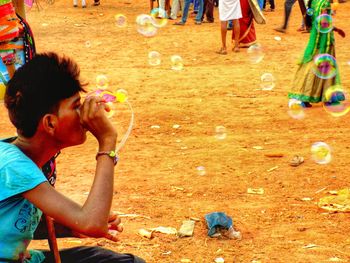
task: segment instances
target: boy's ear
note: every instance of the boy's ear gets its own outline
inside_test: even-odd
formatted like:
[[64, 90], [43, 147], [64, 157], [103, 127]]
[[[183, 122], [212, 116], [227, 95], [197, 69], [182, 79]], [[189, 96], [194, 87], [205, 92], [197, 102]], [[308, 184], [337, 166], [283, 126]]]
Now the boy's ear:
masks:
[[55, 134], [55, 130], [57, 127], [58, 119], [57, 121], [57, 116], [53, 114], [46, 114], [42, 119], [42, 121], [43, 129], [51, 135], [53, 135]]

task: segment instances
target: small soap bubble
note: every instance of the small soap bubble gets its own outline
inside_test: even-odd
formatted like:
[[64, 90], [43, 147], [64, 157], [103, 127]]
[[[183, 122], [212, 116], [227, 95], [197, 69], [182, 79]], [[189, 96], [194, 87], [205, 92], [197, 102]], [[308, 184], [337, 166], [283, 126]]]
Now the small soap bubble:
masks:
[[337, 66], [336, 59], [332, 55], [326, 54], [320, 54], [314, 57], [314, 64], [312, 69], [315, 75], [320, 78], [323, 79], [327, 79], [332, 78], [336, 75], [337, 71]]
[[204, 166], [200, 166], [196, 167], [196, 168], [198, 175], [202, 176], [206, 175], [206, 170]]
[[121, 27], [125, 27], [127, 24], [127, 19], [125, 15], [121, 14], [116, 14], [115, 17], [116, 26]]
[[107, 89], [108, 87], [108, 78], [104, 75], [100, 74], [102, 75], [98, 75], [96, 78], [96, 85], [98, 89]]
[[171, 61], [171, 69], [178, 71], [182, 70], [183, 68], [183, 61], [181, 57], [182, 56], [177, 55], [173, 55], [173, 57], [172, 55], [170, 59]]
[[91, 47], [91, 42], [90, 41], [86, 41], [85, 44], [86, 47], [89, 48]]
[[115, 115], [116, 109], [115, 103], [111, 102], [107, 102], [106, 104], [109, 108], [109, 111], [106, 112], [107, 118], [111, 118]]
[[261, 77], [261, 81], [260, 85], [263, 91], [264, 90], [272, 90], [275, 86], [275, 80], [274, 76], [270, 73], [264, 73]]
[[350, 103], [347, 92], [345, 91], [341, 85], [335, 85], [330, 87], [326, 90], [326, 91], [324, 95], [326, 102], [323, 103], [323, 108], [324, 106], [325, 111], [334, 117], [340, 117], [346, 115], [350, 110]]
[[322, 14], [316, 18], [314, 23], [317, 30], [321, 33], [326, 33], [330, 32], [333, 28], [332, 18], [331, 15], [326, 14]]
[[153, 23], [154, 26], [160, 28], [160, 27], [164, 27], [167, 23], [168, 22], [167, 17], [166, 11], [164, 9], [160, 8], [155, 8], [151, 10], [151, 17], [153, 17], [154, 18]]
[[314, 10], [312, 8], [308, 8], [306, 11], [306, 13], [308, 16], [312, 16], [314, 14]]
[[108, 103], [111, 102], [115, 102], [117, 99], [116, 95], [111, 92], [107, 90], [101, 90], [101, 91], [99, 95], [100, 97], [104, 99], [104, 101]]
[[156, 35], [157, 31], [157, 27], [153, 25], [156, 23], [154, 18], [152, 16], [144, 14], [140, 14], [142, 15], [137, 16], [136, 20], [137, 26], [137, 31], [141, 34], [147, 37], [152, 37]]
[[331, 160], [331, 150], [329, 146], [326, 143], [322, 142], [315, 142], [311, 147], [312, 158], [316, 163], [321, 164], [328, 164]]
[[222, 140], [226, 139], [227, 136], [226, 129], [224, 126], [216, 126], [215, 129], [215, 138], [218, 140]]
[[290, 99], [288, 105], [289, 110], [288, 111], [289, 116], [290, 116], [295, 119], [302, 119], [306, 116], [305, 115], [304, 109], [302, 101], [295, 99]]
[[116, 96], [117, 101], [121, 103], [125, 103], [123, 102], [127, 101], [128, 97], [128, 92], [126, 90], [122, 89], [118, 89], [115, 94]]
[[260, 63], [263, 59], [264, 58], [264, 54], [263, 49], [261, 45], [257, 43], [258, 44], [251, 45], [247, 50], [248, 56], [251, 62], [251, 63], [256, 64]]
[[159, 52], [155, 51], [151, 51], [150, 53], [149, 51], [148, 57], [148, 61], [151, 66], [157, 66], [161, 64], [161, 56]]

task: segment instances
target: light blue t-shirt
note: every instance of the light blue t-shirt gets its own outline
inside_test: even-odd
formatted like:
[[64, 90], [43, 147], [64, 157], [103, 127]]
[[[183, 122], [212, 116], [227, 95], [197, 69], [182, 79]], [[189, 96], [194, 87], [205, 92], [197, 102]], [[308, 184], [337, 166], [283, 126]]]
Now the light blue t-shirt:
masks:
[[[19, 148], [14, 145], [0, 141], [0, 263], [5, 261], [5, 259], [16, 260], [22, 260], [28, 245], [33, 238], [33, 234], [39, 223], [42, 212], [20, 194], [34, 188], [40, 184], [47, 181], [44, 175], [34, 162], [27, 157]], [[35, 260], [38, 255], [34, 252], [32, 260], [24, 262], [40, 262], [40, 259]]]

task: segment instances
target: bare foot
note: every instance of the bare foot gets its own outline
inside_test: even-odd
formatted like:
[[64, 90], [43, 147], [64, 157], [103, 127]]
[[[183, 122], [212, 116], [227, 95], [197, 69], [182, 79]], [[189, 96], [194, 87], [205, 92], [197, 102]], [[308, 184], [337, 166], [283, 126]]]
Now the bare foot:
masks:
[[240, 50], [238, 46], [235, 46], [233, 49], [234, 52], [236, 53], [240, 52]]

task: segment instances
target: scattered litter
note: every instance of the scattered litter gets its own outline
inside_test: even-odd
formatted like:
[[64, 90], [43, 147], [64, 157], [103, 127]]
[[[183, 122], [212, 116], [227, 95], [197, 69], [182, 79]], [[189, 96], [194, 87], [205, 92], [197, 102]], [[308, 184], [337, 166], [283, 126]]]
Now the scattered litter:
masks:
[[163, 255], [169, 255], [173, 252], [169, 251], [166, 251], [161, 254]]
[[154, 238], [153, 237], [153, 231], [149, 231], [145, 229], [139, 229], [138, 234], [143, 237], [150, 239]]
[[221, 212], [212, 212], [214, 213], [206, 214], [205, 217], [207, 223], [208, 231], [208, 236], [213, 237], [222, 238], [237, 239], [241, 240], [241, 234], [239, 231], [235, 231], [233, 227], [233, 223], [232, 218], [226, 215], [225, 213]]
[[277, 158], [283, 157], [285, 155], [283, 153], [271, 152], [270, 153], [266, 153], [264, 154], [266, 157]]
[[267, 170], [267, 172], [270, 172], [279, 168], [279, 166], [275, 166]]
[[114, 214], [115, 212], [118, 216], [118, 217], [122, 218], [125, 217], [136, 218], [141, 217], [139, 218], [151, 219], [151, 217], [137, 214], [131, 213], [133, 214], [127, 214], [122, 212], [114, 211]]
[[172, 234], [176, 235], [177, 233], [177, 229], [172, 227], [166, 227], [160, 226], [160, 227], [149, 229], [155, 232], [157, 232], [165, 234]]
[[328, 196], [321, 198], [320, 199], [318, 203], [319, 207], [330, 212], [350, 212], [350, 188], [345, 188], [345, 189], [338, 190], [336, 195]]
[[264, 193], [264, 189], [262, 188], [248, 188], [247, 191], [248, 194], [256, 194], [263, 195]]
[[182, 187], [172, 186], [170, 187], [174, 190], [184, 191], [184, 188]]
[[298, 227], [297, 230], [301, 232], [303, 232], [307, 230], [307, 228], [305, 227]]
[[195, 223], [195, 221], [189, 220], [184, 220], [178, 232], [178, 236], [181, 237], [186, 237], [193, 236], [194, 229]]
[[262, 150], [265, 149], [261, 146], [254, 146], [251, 148], [258, 150]]
[[276, 36], [273, 38], [277, 41], [281, 41], [281, 37], [280, 36]]
[[304, 158], [302, 156], [294, 155], [289, 164], [291, 166], [296, 167], [300, 165], [304, 162]]
[[189, 148], [186, 146], [182, 146], [181, 149], [184, 150]]
[[336, 195], [338, 194], [338, 191], [336, 190], [331, 190], [330, 189], [329, 194]]
[[152, 124], [151, 129], [160, 129], [160, 126], [158, 125], [153, 125]]
[[50, 24], [44, 23], [40, 24], [45, 27], [49, 25]]
[[314, 199], [309, 197], [305, 197], [300, 199], [302, 201], [311, 201]]
[[318, 245], [314, 244], [309, 244], [304, 246], [301, 248], [308, 249], [318, 247]]
[[221, 257], [219, 257], [215, 259], [214, 262], [219, 263], [223, 263], [226, 261]]
[[337, 257], [333, 257], [329, 258], [329, 261], [332, 262], [339, 262], [343, 261], [343, 260]]
[[188, 219], [198, 222], [201, 220], [198, 218], [194, 217], [191, 217]]
[[327, 187], [323, 187], [325, 188], [322, 188], [316, 191], [315, 194], [319, 193], [325, 190], [326, 188], [327, 190]]
[[189, 263], [192, 261], [189, 259], [181, 259], [180, 262], [183, 263]]
[[173, 127], [175, 129], [177, 129], [181, 127], [179, 124], [174, 124]]

